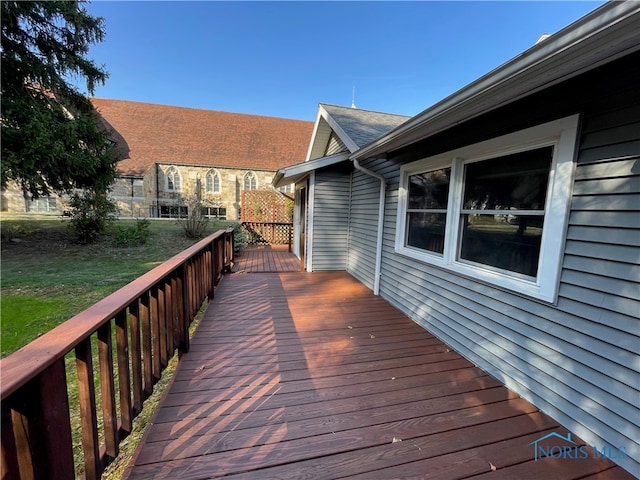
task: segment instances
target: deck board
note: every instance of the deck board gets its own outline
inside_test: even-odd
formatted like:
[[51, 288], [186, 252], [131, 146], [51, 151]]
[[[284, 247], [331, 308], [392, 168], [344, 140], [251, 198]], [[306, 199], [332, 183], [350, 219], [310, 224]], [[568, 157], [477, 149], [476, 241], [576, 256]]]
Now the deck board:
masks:
[[288, 245], [261, 245], [257, 246], [249, 246], [236, 255], [232, 269], [234, 273], [259, 272], [284, 272], [289, 271], [294, 272], [300, 270], [300, 260], [293, 255], [289, 250]]
[[586, 460], [580, 466], [560, 461], [533, 461], [533, 450], [529, 443], [556, 429], [564, 432], [557, 423], [456, 353], [344, 272], [231, 274], [224, 278], [192, 339], [190, 352], [184, 356], [129, 471], [129, 479], [165, 478], [198, 479], [228, 476], [239, 479], [293, 478], [461, 478], [487, 474], [495, 478], [579, 478], [601, 472], [609, 478], [631, 478], [609, 462]]

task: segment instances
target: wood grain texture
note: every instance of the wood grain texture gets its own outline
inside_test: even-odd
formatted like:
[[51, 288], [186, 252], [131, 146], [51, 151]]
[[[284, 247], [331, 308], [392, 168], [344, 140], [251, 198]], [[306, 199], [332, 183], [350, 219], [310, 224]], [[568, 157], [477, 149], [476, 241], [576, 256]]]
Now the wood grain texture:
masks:
[[624, 478], [625, 472], [609, 462], [587, 460], [577, 469], [559, 462], [533, 462], [532, 441], [555, 430], [567, 433], [554, 421], [427, 332], [345, 272], [232, 273], [224, 278], [192, 339], [190, 352], [185, 355], [129, 470], [129, 479], [166, 478], [199, 479], [226, 476], [245, 479], [288, 478], [424, 478], [427, 473], [438, 478], [464, 477], [507, 470], [519, 474], [530, 463], [539, 477], [570, 479], [615, 469]]

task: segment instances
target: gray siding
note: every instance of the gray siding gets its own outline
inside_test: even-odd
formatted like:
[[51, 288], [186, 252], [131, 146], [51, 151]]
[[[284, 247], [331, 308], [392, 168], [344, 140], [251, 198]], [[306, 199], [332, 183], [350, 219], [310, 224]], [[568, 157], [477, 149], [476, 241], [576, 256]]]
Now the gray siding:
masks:
[[349, 246], [347, 262], [347, 271], [372, 290], [374, 283], [375, 261], [380, 187], [380, 181], [355, 169], [352, 175], [351, 208], [349, 223]]
[[312, 260], [312, 271], [331, 270], [346, 270], [349, 205], [350, 179], [350, 171], [342, 169], [327, 169], [318, 171], [315, 175], [314, 200], [314, 214]]
[[[639, 293], [640, 281], [640, 161], [638, 143], [640, 139], [640, 104], [634, 108], [589, 112], [584, 115], [573, 196], [557, 305], [551, 305], [483, 284], [468, 278], [395, 254], [394, 249], [399, 165], [388, 162], [370, 162], [364, 166], [386, 175], [388, 184], [381, 283], [381, 295], [448, 344], [555, 418], [564, 426], [593, 445], [623, 446], [631, 458], [620, 460], [620, 464], [637, 475], [640, 471], [640, 356]], [[361, 215], [352, 229], [349, 257], [349, 270], [369, 286], [374, 263], [373, 252], [377, 182], [354, 179], [353, 210]], [[370, 242], [370, 255], [364, 251]]]
[[325, 151], [323, 156], [327, 156], [339, 153], [348, 151], [347, 147], [341, 139], [332, 131]]

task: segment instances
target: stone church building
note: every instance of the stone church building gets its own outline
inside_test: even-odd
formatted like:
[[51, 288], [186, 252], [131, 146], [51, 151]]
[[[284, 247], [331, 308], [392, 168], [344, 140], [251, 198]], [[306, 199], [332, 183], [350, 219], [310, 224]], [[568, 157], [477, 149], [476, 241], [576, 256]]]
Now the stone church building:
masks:
[[[242, 190], [270, 190], [272, 177], [279, 168], [295, 163], [306, 156], [314, 122], [116, 100], [94, 98], [92, 101], [104, 124], [112, 133], [113, 148], [118, 159], [116, 180], [110, 193], [118, 206], [120, 215], [151, 218], [185, 216], [195, 196], [196, 185], [200, 184], [203, 203], [210, 217], [231, 220], [240, 219]], [[54, 195], [36, 200], [25, 198], [19, 190], [8, 189], [2, 192], [2, 210], [13, 212], [33, 212], [62, 214], [65, 208], [65, 199]]]

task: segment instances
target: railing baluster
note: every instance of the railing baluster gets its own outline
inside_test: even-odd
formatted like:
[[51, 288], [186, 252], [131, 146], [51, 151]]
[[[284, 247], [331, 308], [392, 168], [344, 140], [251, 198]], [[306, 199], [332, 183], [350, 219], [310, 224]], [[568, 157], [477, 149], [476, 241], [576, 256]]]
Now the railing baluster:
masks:
[[127, 313], [124, 309], [115, 316], [116, 338], [118, 369], [121, 423], [122, 430], [127, 434], [131, 433], [132, 427], [131, 379], [130, 375], [129, 364], [128, 332], [127, 323]]
[[91, 339], [89, 336], [79, 344], [75, 349], [77, 374], [78, 380], [78, 389], [80, 412], [82, 428], [82, 442], [84, 454], [85, 475], [88, 480], [95, 480], [99, 479], [102, 471], [102, 465], [99, 453], [97, 420], [95, 386], [94, 382], [92, 353], [91, 344]]
[[14, 395], [7, 406], [11, 409], [9, 425], [13, 425], [13, 446], [18, 457], [10, 461], [14, 469], [17, 463], [20, 478], [53, 478], [52, 472], [56, 472], [56, 478], [73, 479], [75, 475], [73, 460], [72, 443], [64, 357], [59, 359], [23, 387], [20, 394]]
[[186, 284], [186, 275], [187, 269], [184, 265], [177, 276], [178, 312], [179, 310], [180, 341], [178, 346], [180, 355], [181, 354], [188, 352], [190, 347], [189, 336], [189, 323], [190, 316], [188, 310], [188, 290]]
[[178, 301], [179, 295], [177, 283], [177, 279], [178, 273], [174, 272], [171, 277], [172, 305], [173, 331], [172, 353], [177, 348], [178, 348], [181, 342], [181, 328], [180, 317], [178, 307], [179, 302]]
[[18, 453], [12, 420], [12, 414], [8, 402], [3, 402], [0, 404], [1, 412], [0, 426], [1, 430], [1, 441], [0, 478], [7, 479], [19, 476], [20, 468], [19, 466]]
[[152, 338], [152, 342], [153, 346], [152, 350], [153, 374], [154, 382], [160, 379], [162, 371], [160, 352], [160, 324], [158, 308], [159, 303], [158, 299], [159, 295], [159, 291], [156, 285], [151, 291], [150, 295]]
[[160, 362], [160, 372], [167, 366], [167, 329], [166, 320], [165, 297], [164, 283], [157, 288], [158, 324], [159, 350], [158, 350]]
[[[33, 461], [29, 438], [29, 425], [28, 416], [15, 409], [11, 409], [11, 424], [12, 422], [16, 449], [18, 456], [17, 458], [20, 478], [27, 480], [36, 479], [36, 475], [33, 468]], [[24, 392], [29, 393], [29, 388], [25, 385]]]
[[135, 300], [129, 307], [130, 336], [131, 340], [131, 368], [133, 395], [133, 402], [134, 416], [138, 414], [142, 409], [143, 398], [142, 365], [141, 337], [140, 332], [140, 311], [139, 300]]
[[187, 263], [188, 273], [187, 280], [188, 284], [189, 298], [189, 315], [191, 318], [194, 314], [196, 299], [195, 301], [196, 294], [195, 287], [193, 258]]
[[142, 332], [142, 338], [144, 381], [144, 393], [148, 396], [153, 393], [153, 371], [152, 348], [152, 331], [150, 313], [150, 297], [148, 291], [140, 299], [140, 320]]
[[114, 377], [111, 328], [111, 322], [109, 321], [97, 329], [100, 379], [100, 387], [102, 403], [103, 419], [106, 453], [112, 459], [117, 456], [119, 449], [117, 437], [117, 423], [115, 399]]
[[174, 351], [173, 342], [174, 344], [174, 326], [173, 303], [173, 291], [170, 277], [168, 278], [164, 286], [165, 298], [166, 335], [166, 340], [167, 358], [171, 358]]
[[[43, 450], [41, 454], [46, 458], [46, 462], [42, 462], [41, 473], [45, 473], [49, 478], [66, 478], [73, 479], [75, 475], [72, 445], [73, 445], [70, 421], [69, 404], [67, 389], [67, 379], [65, 369], [65, 360], [63, 356], [40, 375], [39, 396], [38, 402], [41, 409], [40, 422], [45, 428], [40, 432], [44, 432], [42, 446]], [[45, 478], [42, 474], [37, 478]]]

